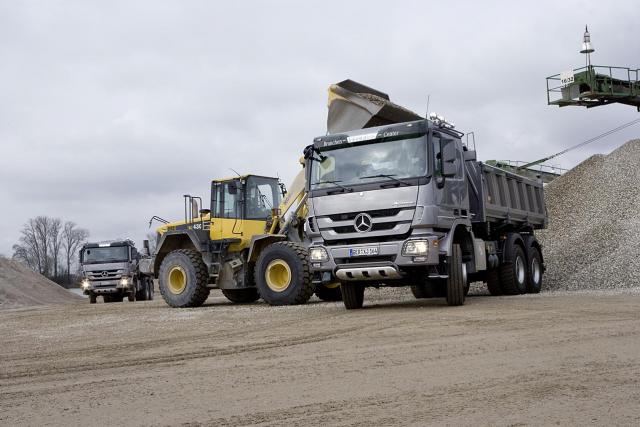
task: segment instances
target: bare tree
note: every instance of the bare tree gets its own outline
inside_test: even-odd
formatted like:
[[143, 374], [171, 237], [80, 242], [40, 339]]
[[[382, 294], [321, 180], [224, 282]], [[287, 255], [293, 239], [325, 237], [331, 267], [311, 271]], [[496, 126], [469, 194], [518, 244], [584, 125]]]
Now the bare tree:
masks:
[[67, 281], [70, 282], [71, 278], [71, 267], [74, 257], [83, 243], [85, 242], [89, 235], [88, 229], [76, 228], [76, 223], [67, 220], [64, 225], [62, 233], [62, 244], [64, 251], [66, 262], [66, 267]]
[[53, 275], [54, 279], [58, 277], [59, 256], [63, 240], [62, 229], [62, 221], [58, 218], [51, 218], [49, 224], [48, 230], [49, 236], [49, 243], [50, 247], [49, 249], [52, 259]]
[[78, 229], [75, 224], [71, 222], [64, 223], [59, 219], [42, 216], [27, 220], [21, 231], [19, 242], [13, 246], [13, 258], [23, 263], [32, 269], [50, 278], [57, 278], [62, 254], [66, 255], [67, 279], [70, 279], [70, 272], [73, 256], [80, 246], [88, 236], [88, 231], [84, 229]]

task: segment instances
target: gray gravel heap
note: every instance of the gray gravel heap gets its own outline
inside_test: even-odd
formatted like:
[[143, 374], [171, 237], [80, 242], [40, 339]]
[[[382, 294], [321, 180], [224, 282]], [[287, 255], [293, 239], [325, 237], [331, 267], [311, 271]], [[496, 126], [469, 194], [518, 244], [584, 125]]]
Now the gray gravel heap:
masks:
[[631, 140], [608, 155], [594, 155], [544, 188], [549, 216], [549, 227], [537, 233], [542, 245], [547, 270], [544, 278], [543, 289], [550, 290], [603, 289], [627, 288], [640, 286], [640, 140]]

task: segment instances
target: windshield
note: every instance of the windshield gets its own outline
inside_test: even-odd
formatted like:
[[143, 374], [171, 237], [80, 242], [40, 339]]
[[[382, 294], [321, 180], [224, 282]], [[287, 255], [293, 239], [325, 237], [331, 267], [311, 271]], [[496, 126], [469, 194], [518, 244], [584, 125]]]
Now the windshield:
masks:
[[84, 249], [83, 254], [83, 263], [86, 264], [110, 262], [120, 262], [129, 260], [129, 255], [128, 246], [117, 246], [115, 247], [101, 247]]
[[265, 220], [271, 216], [271, 210], [278, 207], [281, 201], [282, 194], [277, 179], [252, 176], [247, 180], [245, 205], [246, 213], [246, 219], [259, 220]]
[[321, 152], [323, 160], [312, 164], [311, 183], [312, 188], [347, 187], [351, 185], [379, 181], [392, 181], [403, 183], [402, 179], [426, 176], [428, 170], [427, 165], [426, 136], [421, 136], [415, 138], [382, 142], [356, 146], [352, 146]]

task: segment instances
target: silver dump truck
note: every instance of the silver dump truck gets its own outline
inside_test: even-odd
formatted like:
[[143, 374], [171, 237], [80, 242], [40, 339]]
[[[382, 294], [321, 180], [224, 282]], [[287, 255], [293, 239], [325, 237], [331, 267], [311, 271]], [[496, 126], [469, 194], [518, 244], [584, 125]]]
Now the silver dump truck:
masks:
[[463, 142], [463, 134], [441, 117], [432, 115], [427, 119], [390, 102], [386, 94], [351, 81], [346, 81], [330, 87], [328, 134], [317, 138], [305, 150], [309, 214], [304, 228], [311, 241], [309, 252], [315, 283], [340, 282], [344, 303], [347, 309], [362, 308], [365, 288], [371, 286], [410, 286], [415, 298], [444, 297], [449, 305], [463, 305], [471, 281], [485, 281], [492, 295], [509, 295], [540, 291], [544, 269], [542, 249], [534, 234], [534, 230], [544, 228], [547, 222], [542, 183], [477, 162], [475, 147]]
[[90, 303], [96, 303], [97, 297], [101, 295], [105, 303], [112, 302], [122, 302], [125, 296], [130, 301], [152, 300], [154, 295], [154, 288], [153, 277], [141, 271], [140, 267], [149, 261], [148, 253], [140, 255], [131, 239], [110, 241], [84, 244], [80, 251], [80, 260], [83, 278], [81, 285], [84, 294], [89, 296]]

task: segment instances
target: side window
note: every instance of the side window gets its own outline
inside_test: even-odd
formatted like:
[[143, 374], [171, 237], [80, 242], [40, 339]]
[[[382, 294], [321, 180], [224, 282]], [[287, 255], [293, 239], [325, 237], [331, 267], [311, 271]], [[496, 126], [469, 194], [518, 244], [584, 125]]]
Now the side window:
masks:
[[274, 192], [275, 190], [273, 186], [269, 183], [251, 181], [247, 188], [246, 213], [246, 219], [264, 220], [270, 216], [271, 210], [274, 206], [274, 202], [276, 199]]
[[235, 182], [228, 182], [223, 185], [224, 190], [223, 193], [223, 198], [221, 202], [222, 210], [221, 217], [226, 218], [239, 218], [238, 212], [237, 193], [237, 187], [235, 187]]
[[455, 178], [458, 179], [462, 179], [463, 177], [463, 167], [464, 163], [463, 156], [462, 152], [458, 149], [456, 155], [456, 160], [457, 172]]
[[441, 168], [441, 156], [442, 158], [441, 150], [440, 137], [434, 134], [432, 138], [432, 142], [434, 163], [434, 176], [441, 176], [442, 171]]

